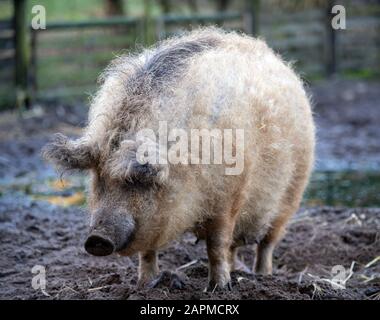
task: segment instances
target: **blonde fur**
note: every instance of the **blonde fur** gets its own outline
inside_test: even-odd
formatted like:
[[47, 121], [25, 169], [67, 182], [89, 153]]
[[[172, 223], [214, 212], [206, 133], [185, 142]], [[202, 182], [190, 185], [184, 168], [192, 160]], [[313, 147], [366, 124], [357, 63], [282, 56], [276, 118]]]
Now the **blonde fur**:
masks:
[[[261, 40], [232, 32], [228, 33], [215, 28], [206, 28], [197, 30], [178, 38], [171, 39], [133, 56], [123, 56], [114, 61], [102, 77], [102, 85], [92, 104], [89, 114], [89, 124], [85, 130], [84, 139], [101, 151], [93, 175], [104, 177], [107, 194], [99, 198], [95, 189], [90, 196], [93, 208], [107, 201], [124, 205], [137, 222], [134, 240], [121, 254], [132, 254], [139, 251], [155, 251], [188, 230], [193, 230], [209, 242], [210, 282], [222, 286], [229, 282], [229, 270], [226, 263], [229, 258], [229, 248], [244, 238], [264, 239], [273, 247], [281, 236], [287, 220], [297, 209], [310, 174], [314, 159], [314, 127], [310, 105], [301, 81], [292, 69]], [[157, 129], [159, 120], [168, 121], [169, 129], [178, 128], [189, 130], [194, 128], [245, 129], [245, 147], [244, 172], [239, 176], [225, 176], [222, 165], [167, 165], [166, 179], [157, 187], [145, 192], [155, 199], [147, 204], [148, 195], [123, 194], [118, 183], [114, 181], [115, 175], [124, 177], [119, 150], [125, 141], [134, 139], [134, 133], [143, 128]], [[184, 47], [184, 59], [177, 68], [159, 78], [150, 71], [146, 74], [141, 73], [147, 63], [158, 51], [182, 45], [189, 42], [202, 43], [195, 54], [189, 54], [193, 47]], [[259, 272], [270, 273], [271, 262], [260, 262]], [[267, 250], [262, 260], [272, 260]], [[145, 266], [145, 269], [156, 270]]]

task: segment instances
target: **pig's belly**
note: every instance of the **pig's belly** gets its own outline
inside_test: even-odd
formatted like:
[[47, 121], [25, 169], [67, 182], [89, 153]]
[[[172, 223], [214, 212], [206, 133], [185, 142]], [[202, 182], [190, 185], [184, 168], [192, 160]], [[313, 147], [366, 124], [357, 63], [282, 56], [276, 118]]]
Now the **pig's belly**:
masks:
[[254, 213], [250, 213], [244, 210], [243, 209], [236, 222], [234, 233], [234, 239], [236, 244], [241, 245], [257, 243], [264, 237], [267, 232], [271, 222], [277, 214], [273, 213], [255, 211]]
[[[237, 219], [234, 232], [234, 239], [235, 245], [239, 245], [253, 244], [259, 242], [266, 234], [271, 223], [277, 214], [277, 211], [272, 210], [268, 212], [267, 208], [263, 209], [256, 208], [255, 211], [248, 205], [241, 210]], [[193, 233], [198, 239], [202, 240], [206, 240], [206, 228], [205, 223], [198, 223], [189, 231]]]

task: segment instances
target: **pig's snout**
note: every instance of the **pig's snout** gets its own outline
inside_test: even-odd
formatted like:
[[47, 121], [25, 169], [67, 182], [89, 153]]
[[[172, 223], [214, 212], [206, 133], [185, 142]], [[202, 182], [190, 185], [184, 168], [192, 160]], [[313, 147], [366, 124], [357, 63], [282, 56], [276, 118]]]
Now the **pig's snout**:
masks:
[[134, 229], [134, 222], [132, 218], [124, 215], [111, 215], [111, 216], [106, 219], [99, 219], [95, 216], [91, 225], [90, 226], [90, 232], [84, 246], [86, 251], [95, 256], [106, 256], [123, 249], [127, 246], [131, 239]]
[[89, 253], [96, 256], [106, 256], [112, 254], [115, 250], [115, 244], [109, 239], [101, 235], [95, 234], [91, 234], [87, 239], [85, 243], [85, 250]]

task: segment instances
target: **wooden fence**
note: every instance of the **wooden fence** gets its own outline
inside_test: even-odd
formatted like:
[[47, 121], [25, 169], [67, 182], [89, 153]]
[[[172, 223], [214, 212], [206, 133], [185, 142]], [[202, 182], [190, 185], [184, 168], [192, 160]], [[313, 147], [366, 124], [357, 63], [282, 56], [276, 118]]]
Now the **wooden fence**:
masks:
[[14, 104], [15, 90], [15, 85], [14, 72], [16, 64], [15, 63], [15, 53], [14, 30], [13, 25], [11, 20], [2, 20], [0, 23], [0, 85], [0, 104], [8, 106]]
[[[134, 49], [136, 41], [143, 44], [144, 34], [143, 20], [136, 18], [114, 18], [70, 23], [63, 22], [49, 23], [46, 30], [31, 30], [31, 73], [30, 92], [32, 99], [46, 99], [82, 95], [94, 88], [98, 74], [115, 54]], [[48, 70], [56, 69], [54, 73]]]
[[153, 19], [139, 18], [115, 18], [89, 21], [48, 23], [45, 30], [30, 30], [31, 36], [31, 42], [30, 81], [28, 91], [30, 98], [38, 100], [45, 99], [64, 98], [91, 93], [96, 84], [96, 80], [99, 73], [115, 55], [133, 50], [138, 45], [149, 45], [157, 40], [165, 38], [179, 31], [182, 26], [211, 24], [216, 25], [223, 25], [224, 27], [249, 32], [249, 28], [253, 28], [248, 13], [234, 12], [203, 15], [201, 14], [189, 16], [181, 15], [168, 15], [157, 17]]
[[[16, 97], [17, 105], [26, 105], [31, 98], [36, 100], [63, 97], [84, 96], [95, 88], [97, 75], [116, 54], [135, 49], [136, 45], [149, 45], [157, 40], [165, 38], [182, 29], [187, 29], [192, 26], [214, 24], [230, 29], [239, 30], [262, 37], [287, 60], [295, 61], [295, 68], [308, 80], [338, 73], [377, 73], [380, 68], [379, 42], [380, 26], [380, 4], [372, 1], [362, 1], [358, 3], [348, 0], [340, 1], [346, 7], [347, 17], [347, 30], [334, 31], [331, 27], [331, 6], [333, 1], [328, 0], [325, 8], [299, 10], [295, 12], [281, 10], [269, 6], [267, 2], [255, 0], [247, 0], [245, 8], [236, 12], [220, 12], [212, 14], [173, 15], [153, 16], [147, 0], [143, 17], [115, 18], [76, 22], [60, 22], [48, 23], [46, 30], [32, 30], [27, 23], [25, 8], [28, 0], [16, 0], [13, 24], [10, 20], [1, 22], [0, 43], [0, 66], [8, 70], [0, 75], [0, 107], [13, 105], [10, 99]], [[15, 70], [15, 79], [9, 70]]]

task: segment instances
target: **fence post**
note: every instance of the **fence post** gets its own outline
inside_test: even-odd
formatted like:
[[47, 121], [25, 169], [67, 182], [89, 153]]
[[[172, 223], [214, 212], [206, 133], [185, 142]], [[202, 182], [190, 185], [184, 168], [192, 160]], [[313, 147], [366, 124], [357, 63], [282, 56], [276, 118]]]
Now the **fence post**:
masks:
[[249, 28], [252, 35], [257, 36], [259, 32], [259, 18], [260, 4], [260, 0], [247, 0], [247, 10], [249, 11], [250, 15], [250, 20], [251, 18], [250, 24], [250, 28]]
[[335, 30], [332, 26], [331, 22], [333, 17], [332, 12], [332, 8], [334, 5], [334, 0], [328, 0], [325, 15], [325, 27], [326, 31], [325, 48], [325, 62], [326, 72], [327, 76], [333, 76], [336, 72], [336, 64], [337, 60], [336, 51], [336, 34]]
[[30, 51], [30, 63], [29, 74], [28, 78], [30, 82], [30, 86], [29, 95], [31, 100], [33, 101], [35, 100], [38, 88], [37, 79], [37, 54], [38, 30], [33, 30], [32, 28], [31, 32]]
[[154, 27], [155, 29], [154, 22], [152, 16], [152, 1], [150, 0], [144, 0], [144, 39], [145, 45], [150, 45], [154, 43], [155, 39], [155, 33]]
[[16, 104], [18, 108], [23, 108], [29, 105], [28, 85], [28, 69], [29, 57], [28, 34], [27, 11], [27, 0], [13, 0], [14, 8], [14, 17], [15, 39], [15, 74], [16, 96]]

